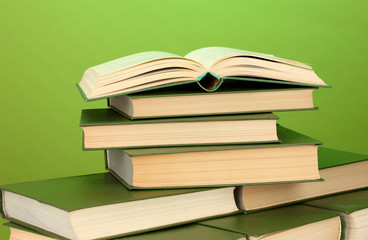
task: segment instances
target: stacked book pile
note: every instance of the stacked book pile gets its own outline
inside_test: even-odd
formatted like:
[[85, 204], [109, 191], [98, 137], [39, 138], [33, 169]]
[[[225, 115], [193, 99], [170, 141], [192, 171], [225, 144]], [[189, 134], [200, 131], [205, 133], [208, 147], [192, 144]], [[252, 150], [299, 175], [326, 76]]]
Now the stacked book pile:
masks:
[[211, 47], [193, 51], [184, 57], [164, 52], [145, 52], [117, 59], [88, 69], [78, 86], [86, 101], [108, 99], [108, 108], [82, 110], [80, 126], [83, 130], [83, 147], [87, 150], [104, 149], [107, 171], [96, 174], [6, 185], [1, 186], [1, 214], [11, 222], [4, 224], [11, 229], [11, 239], [137, 239], [209, 239], [213, 240], [254, 239], [368, 239], [368, 189], [368, 157], [363, 155], [320, 147], [322, 142], [277, 124], [278, 117], [271, 112], [316, 109], [313, 103], [313, 91], [326, 85], [308, 65], [268, 55], [227, 48]]

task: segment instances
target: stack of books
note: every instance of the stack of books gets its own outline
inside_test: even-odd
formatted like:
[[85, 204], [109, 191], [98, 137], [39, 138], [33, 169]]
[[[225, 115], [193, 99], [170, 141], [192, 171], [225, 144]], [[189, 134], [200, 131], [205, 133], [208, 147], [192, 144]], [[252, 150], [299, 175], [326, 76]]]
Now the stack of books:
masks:
[[[88, 150], [104, 149], [107, 171], [96, 174], [5, 185], [1, 186], [2, 195], [0, 213], [11, 222], [5, 224], [11, 229], [11, 239], [137, 239], [265, 239], [342, 239], [345, 235], [353, 239], [360, 239], [368, 233], [368, 189], [340, 195], [335, 194], [368, 188], [368, 156], [320, 147], [322, 142], [277, 124], [278, 117], [271, 112], [314, 109], [312, 92], [320, 87], [328, 87], [308, 65], [268, 55], [221, 47], [210, 47], [196, 50], [183, 57], [174, 54], [159, 52], [145, 52], [117, 59], [88, 69], [78, 86], [85, 100], [108, 99], [108, 108], [82, 110], [80, 125], [83, 130], [83, 149]], [[348, 202], [350, 207], [343, 208]]]

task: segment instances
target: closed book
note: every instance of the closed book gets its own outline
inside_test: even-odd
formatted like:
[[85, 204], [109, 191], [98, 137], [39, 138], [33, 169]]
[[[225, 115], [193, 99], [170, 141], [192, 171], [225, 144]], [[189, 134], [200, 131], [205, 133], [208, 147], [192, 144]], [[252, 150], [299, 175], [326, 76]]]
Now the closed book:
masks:
[[320, 179], [318, 168], [318, 162], [317, 149], [321, 142], [317, 140], [278, 125], [277, 132], [281, 144], [263, 144], [204, 146], [149, 148], [123, 149], [114, 149], [106, 150], [106, 168], [130, 189], [151, 188], [184, 188], [209, 186], [213, 187], [224, 186], [236, 186], [250, 184], [282, 183], [300, 181], [308, 181]]
[[314, 182], [296, 183], [248, 186], [244, 186], [239, 189], [239, 193], [242, 195], [240, 205], [243, 210], [252, 211], [259, 210], [276, 206], [283, 205], [319, 197], [358, 189], [368, 187], [368, 180], [367, 176], [368, 168], [368, 156], [361, 154], [321, 147], [318, 149], [318, 155], [320, 174], [324, 182]]
[[160, 119], [145, 119], [132, 121], [110, 109], [83, 109], [80, 124], [83, 130], [84, 136], [84, 149], [125, 148], [159, 146], [204, 145], [215, 145], [235, 143], [279, 142], [276, 131], [276, 124], [277, 116], [271, 113], [263, 114], [251, 114], [204, 117], [191, 117]]
[[108, 105], [112, 108], [130, 119], [157, 118], [210, 115], [217, 115], [281, 111], [315, 109], [313, 102], [313, 92], [316, 88], [308, 87], [287, 87], [281, 84], [267, 84], [259, 82], [233, 81], [227, 80], [217, 91], [211, 92], [205, 92], [198, 88], [197, 84], [189, 84], [147, 91], [126, 95], [122, 95], [108, 99]]
[[152, 89], [184, 84], [197, 83], [205, 91], [214, 91], [219, 88], [221, 84], [229, 79], [244, 81], [257, 81], [300, 85], [309, 86], [328, 86], [315, 73], [310, 66], [299, 62], [280, 58], [271, 55], [252, 52], [237, 49], [221, 47], [208, 47], [195, 50], [183, 57], [175, 54], [155, 51], [138, 53], [107, 62], [90, 68], [86, 70], [78, 86], [83, 97], [88, 101]]
[[364, 190], [356, 191], [347, 193], [339, 194], [334, 196], [322, 198], [306, 202], [304, 204], [314, 207], [336, 211], [341, 213], [344, 217], [346, 224], [346, 228], [345, 235], [347, 240], [361, 240], [368, 239], [368, 190], [366, 189]]
[[[246, 240], [243, 234], [233, 232], [216, 228], [206, 226], [194, 223], [182, 226], [174, 227], [136, 235], [118, 238], [113, 238], [116, 240], [176, 240], [199, 239], [224, 240]], [[30, 229], [11, 222], [4, 223], [4, 225], [10, 228], [11, 235], [9, 240], [50, 240], [59, 239], [61, 238], [52, 237], [47, 235]]]
[[198, 223], [207, 226], [235, 232], [243, 234], [250, 240], [272, 239], [293, 240], [336, 240], [343, 239], [342, 234], [344, 228], [340, 214], [336, 212], [300, 205], [294, 205], [290, 206], [248, 214], [239, 214], [232, 216], [203, 221]]
[[234, 187], [211, 189], [188, 189], [129, 191], [109, 173], [96, 174], [6, 185], [1, 186], [2, 196], [2, 207], [1, 212], [7, 219], [33, 229], [46, 232], [59, 237], [69, 239], [97, 239], [118, 237], [167, 227], [191, 222], [216, 216], [234, 213], [238, 211], [234, 195]]

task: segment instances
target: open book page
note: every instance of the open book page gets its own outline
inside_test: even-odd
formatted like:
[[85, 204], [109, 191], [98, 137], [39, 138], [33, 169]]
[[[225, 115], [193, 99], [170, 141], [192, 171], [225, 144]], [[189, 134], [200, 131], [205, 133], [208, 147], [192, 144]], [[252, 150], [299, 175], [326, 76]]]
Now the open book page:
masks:
[[182, 56], [176, 55], [171, 53], [155, 51], [151, 51], [147, 52], [144, 52], [131, 55], [127, 56], [114, 60], [89, 68], [101, 75], [109, 74], [117, 71], [121, 70], [148, 62], [167, 58], [183, 58]]
[[186, 54], [185, 58], [191, 59], [200, 63], [207, 69], [208, 69], [219, 61], [226, 58], [233, 57], [238, 56], [236, 57], [247, 56], [254, 56], [275, 61], [293, 65], [310, 69], [310, 66], [299, 62], [289, 60], [276, 57], [272, 55], [254, 52], [237, 49], [222, 47], [208, 47], [204, 48], [198, 49]]

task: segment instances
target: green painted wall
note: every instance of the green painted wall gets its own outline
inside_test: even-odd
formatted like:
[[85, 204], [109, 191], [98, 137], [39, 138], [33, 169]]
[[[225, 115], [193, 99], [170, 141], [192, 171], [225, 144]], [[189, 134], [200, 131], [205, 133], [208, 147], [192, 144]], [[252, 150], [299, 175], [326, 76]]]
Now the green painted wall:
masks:
[[[78, 127], [81, 108], [105, 107], [105, 101], [85, 103], [74, 85], [80, 81], [83, 71], [91, 66], [134, 53], [151, 50], [160, 50], [184, 55], [191, 50], [207, 46], [224, 46], [273, 54], [277, 56], [309, 63], [324, 81], [332, 85], [333, 89], [321, 89], [315, 92], [315, 102], [320, 111], [290, 112], [280, 113], [280, 123], [324, 141], [325, 146], [368, 154], [367, 142], [368, 126], [367, 103], [368, 71], [366, 58], [368, 54], [368, 19], [366, 13], [368, 2], [355, 0], [345, 1], [340, 0], [328, 1], [313, 0], [309, 1], [246, 1], [242, 0], [212, 1], [162, 1], [123, 1], [113, 0], [95, 1], [1, 0], [0, 5], [0, 90], [0, 134], [0, 184], [91, 173], [103, 171], [103, 153], [99, 151], [82, 152], [82, 130]], [[0, 226], [0, 238], [5, 240], [9, 233], [7, 228]]]

